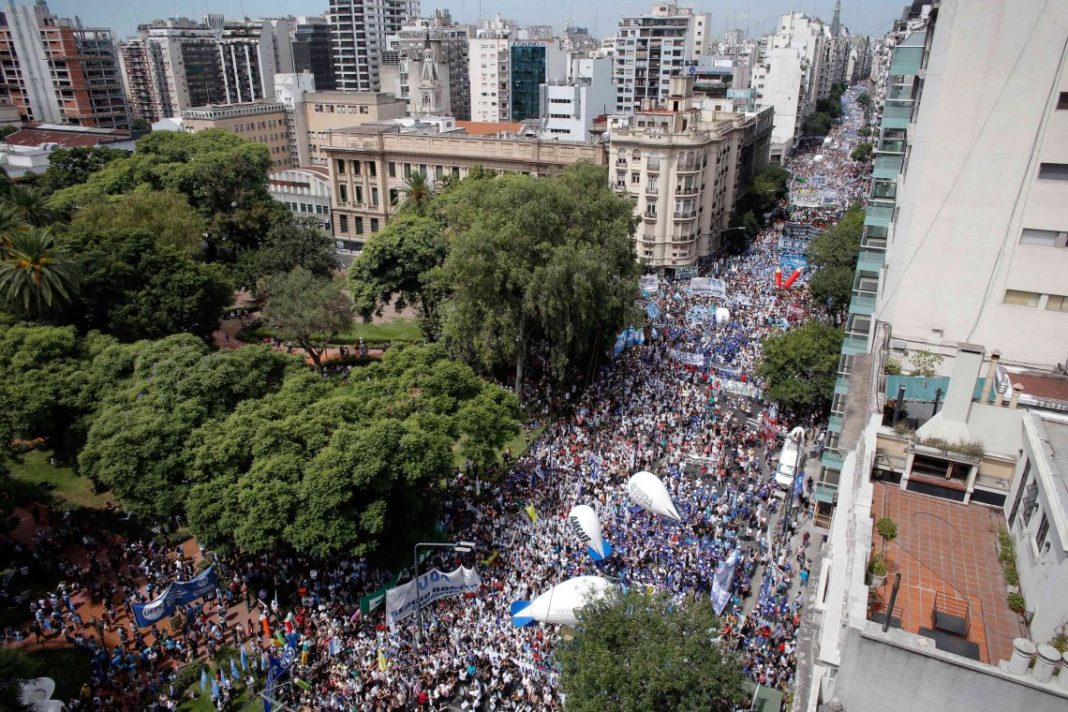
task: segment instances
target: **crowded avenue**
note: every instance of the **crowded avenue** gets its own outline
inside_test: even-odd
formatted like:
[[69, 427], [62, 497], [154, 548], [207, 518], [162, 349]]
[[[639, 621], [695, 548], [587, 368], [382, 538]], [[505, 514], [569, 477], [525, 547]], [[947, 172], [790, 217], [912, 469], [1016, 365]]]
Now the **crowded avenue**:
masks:
[[[814, 317], [809, 312], [803, 257], [788, 236], [800, 226], [827, 227], [866, 193], [868, 166], [850, 159], [863, 121], [855, 86], [842, 97], [844, 116], [826, 139], [788, 159], [791, 196], [744, 254], [712, 261], [693, 275], [642, 279], [643, 303], [650, 326], [622, 342], [584, 390], [531, 382], [523, 402], [541, 405], [536, 439], [497, 479], [461, 468], [447, 485], [441, 527], [446, 541], [471, 543], [459, 551], [439, 549], [420, 564], [420, 571], [474, 568], [481, 582], [474, 591], [443, 598], [390, 626], [383, 598], [367, 595], [412, 578], [412, 571], [374, 571], [362, 558], [318, 563], [295, 556], [226, 558], [188, 544], [174, 549], [148, 541], [113, 541], [89, 525], [43, 514], [34, 517], [39, 551], [79, 544], [89, 554], [83, 565], [64, 564], [64, 584], [50, 597], [30, 604], [35, 620], [28, 632], [5, 631], [5, 639], [25, 637], [25, 644], [62, 638], [93, 653], [93, 677], [70, 706], [97, 710], [176, 709], [183, 691], [174, 681], [176, 666], [196, 658], [222, 656], [219, 674], [191, 688], [225, 710], [237, 679], [264, 692], [263, 670], [289, 664], [284, 675], [273, 669], [269, 697], [292, 710], [551, 710], [564, 708], [554, 653], [563, 631], [557, 624], [512, 625], [511, 607], [578, 575], [600, 575], [623, 589], [660, 590], [677, 600], [711, 595], [718, 570], [729, 578], [721, 610], [722, 639], [743, 661], [745, 675], [759, 685], [791, 691], [796, 668], [795, 645], [819, 536], [812, 536], [811, 490], [826, 423], [789, 413], [763, 398], [756, 372], [762, 338]], [[149, 602], [173, 581], [195, 581], [207, 558], [216, 590], [181, 605], [176, 616], [139, 629], [130, 604]], [[627, 478], [639, 471], [651, 471], [664, 483], [682, 521], [656, 515], [633, 504]], [[589, 555], [567, 516], [575, 505], [592, 506], [611, 552], [600, 561]], [[794, 481], [776, 484], [777, 457], [789, 431], [804, 429], [800, 449], [812, 460]], [[777, 288], [776, 269], [785, 279], [797, 266], [803, 272]]]

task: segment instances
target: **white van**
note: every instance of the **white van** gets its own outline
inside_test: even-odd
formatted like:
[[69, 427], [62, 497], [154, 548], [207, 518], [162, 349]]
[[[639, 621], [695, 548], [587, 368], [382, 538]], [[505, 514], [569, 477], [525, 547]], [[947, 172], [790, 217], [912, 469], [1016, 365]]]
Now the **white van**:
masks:
[[787, 436], [779, 456], [778, 464], [774, 478], [776, 485], [783, 489], [788, 489], [793, 486], [799, 468], [803, 468], [805, 460], [804, 444], [805, 432], [802, 427], [795, 427]]

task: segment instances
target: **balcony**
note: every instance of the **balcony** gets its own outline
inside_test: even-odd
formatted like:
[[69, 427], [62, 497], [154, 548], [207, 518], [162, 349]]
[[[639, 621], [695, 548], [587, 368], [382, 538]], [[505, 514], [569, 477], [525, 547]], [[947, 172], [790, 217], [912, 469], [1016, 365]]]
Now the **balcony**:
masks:
[[676, 169], [680, 173], [685, 173], [696, 172], [701, 169], [697, 162], [679, 162]]
[[660, 160], [649, 160], [646, 167], [648, 172], [660, 172]]
[[877, 153], [890, 154], [904, 154], [906, 149], [907, 141], [904, 139], [883, 139], [880, 143], [877, 149]]
[[698, 212], [694, 209], [689, 211], [676, 211], [673, 215], [673, 219], [676, 221], [683, 221], [695, 219]]
[[647, 186], [645, 190], [645, 195], [648, 197], [657, 197], [659, 193], [658, 192], [658, 188], [655, 186]]
[[646, 222], [650, 222], [655, 223], [658, 219], [655, 211], [648, 211], [648, 210], [643, 213], [643, 218]]
[[698, 186], [694, 185], [678, 185], [675, 192], [677, 196], [693, 196], [697, 195], [698, 191]]

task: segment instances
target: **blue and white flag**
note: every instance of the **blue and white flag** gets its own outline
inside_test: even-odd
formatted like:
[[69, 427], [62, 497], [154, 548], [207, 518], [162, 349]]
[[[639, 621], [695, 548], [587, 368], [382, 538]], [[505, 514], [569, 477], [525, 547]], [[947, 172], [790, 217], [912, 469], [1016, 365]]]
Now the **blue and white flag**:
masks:
[[734, 573], [740, 556], [736, 548], [727, 558], [719, 563], [714, 574], [711, 595], [712, 605], [717, 616], [721, 615], [730, 599]]

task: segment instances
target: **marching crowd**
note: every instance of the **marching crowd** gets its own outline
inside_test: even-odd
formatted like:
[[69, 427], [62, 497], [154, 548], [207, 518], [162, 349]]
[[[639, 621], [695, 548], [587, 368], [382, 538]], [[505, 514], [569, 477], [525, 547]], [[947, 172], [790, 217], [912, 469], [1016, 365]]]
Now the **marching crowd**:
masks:
[[[808, 574], [807, 533], [801, 531], [808, 489], [800, 491], [800, 506], [791, 507], [771, 480], [775, 454], [789, 426], [816, 427], [761, 400], [755, 372], [761, 339], [806, 317], [804, 280], [787, 290], [774, 288], [781, 223], [762, 233], [746, 254], [713, 263], [706, 273], [723, 281], [725, 297], [690, 292], [687, 280], [660, 281], [645, 294], [652, 324], [644, 346], [626, 349], [602, 368], [586, 389], [543, 389], [542, 395], [561, 416], [544, 423], [544, 431], [493, 487], [483, 488], [472, 471], [455, 472], [444, 507], [443, 529], [456, 539], [476, 542], [475, 553], [434, 556], [425, 565], [477, 567], [483, 584], [476, 593], [444, 599], [425, 608], [418, 644], [412, 617], [390, 630], [380, 613], [360, 614], [360, 597], [381, 587], [390, 577], [359, 559], [315, 562], [295, 556], [224, 559], [207, 552], [222, 582], [214, 597], [182, 607], [169, 624], [141, 630], [126, 622], [126, 604], [149, 600], [171, 581], [196, 575], [197, 553], [144, 541], [109, 542], [103, 532], [65, 520], [42, 525], [40, 541], [81, 542], [91, 554], [87, 564], [63, 568], [64, 589], [31, 604], [36, 639], [55, 633], [92, 654], [93, 675], [72, 707], [91, 709], [175, 708], [183, 692], [173, 669], [206, 654], [221, 663], [219, 673], [194, 688], [224, 710], [236, 683], [261, 688], [268, 649], [290, 647], [296, 667], [272, 695], [296, 708], [371, 712], [406, 709], [551, 710], [563, 707], [554, 655], [559, 638], [554, 626], [513, 627], [508, 611], [512, 601], [532, 598], [572, 576], [599, 573], [627, 587], [656, 588], [680, 600], [709, 595], [718, 563], [739, 552], [730, 594], [723, 615], [723, 641], [741, 657], [746, 674], [756, 682], [787, 689], [795, 670], [794, 646]], [[798, 212], [783, 204], [780, 218], [833, 222], [862, 189], [844, 132], [855, 132], [857, 119], [849, 116], [818, 154], [805, 153], [788, 162], [790, 173], [831, 187], [844, 198], [839, 204]], [[683, 520], [676, 524], [635, 507], [625, 492], [628, 476], [647, 469], [662, 478]], [[577, 503], [593, 506], [614, 552], [603, 562], [592, 561], [565, 516]], [[87, 621], [75, 600], [99, 603], [103, 613]]]

